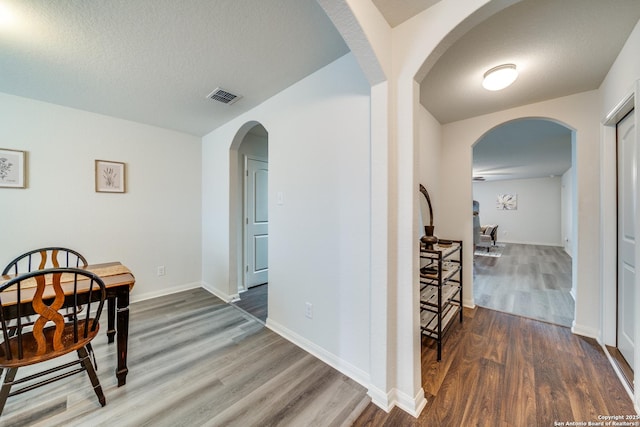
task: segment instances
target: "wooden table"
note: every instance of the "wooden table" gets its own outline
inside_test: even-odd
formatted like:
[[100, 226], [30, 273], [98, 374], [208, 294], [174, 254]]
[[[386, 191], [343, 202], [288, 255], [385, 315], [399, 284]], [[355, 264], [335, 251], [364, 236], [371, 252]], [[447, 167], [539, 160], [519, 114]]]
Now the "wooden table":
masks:
[[[108, 318], [107, 333], [108, 343], [113, 343], [116, 337], [117, 362], [116, 375], [119, 387], [125, 384], [128, 371], [127, 364], [127, 356], [129, 321], [129, 294], [135, 283], [135, 277], [126, 267], [119, 262], [88, 265], [85, 269], [98, 275], [105, 282]], [[33, 296], [23, 290], [21, 299], [23, 304], [30, 303]], [[0, 283], [16, 276], [13, 275], [0, 276]], [[3, 300], [4, 305], [12, 302]]]

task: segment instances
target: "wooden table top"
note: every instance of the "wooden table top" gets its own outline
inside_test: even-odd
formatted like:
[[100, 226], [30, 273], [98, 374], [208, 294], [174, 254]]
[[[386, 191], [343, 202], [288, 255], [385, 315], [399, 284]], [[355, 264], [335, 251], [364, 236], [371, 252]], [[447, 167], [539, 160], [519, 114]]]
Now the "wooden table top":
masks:
[[[91, 272], [99, 276], [103, 281], [107, 289], [123, 286], [129, 286], [129, 292], [135, 284], [135, 277], [127, 267], [118, 262], [107, 263], [90, 265], [83, 269]], [[21, 288], [21, 301], [28, 302], [32, 300], [35, 293], [36, 285], [35, 279], [31, 278], [24, 281]], [[62, 275], [61, 284], [65, 294], [72, 294], [73, 278], [72, 274]], [[8, 290], [3, 292], [2, 299], [2, 305], [8, 305], [15, 304], [17, 297], [17, 293]], [[5, 275], [0, 277], [0, 286], [17, 276], [15, 275]], [[88, 290], [88, 280], [78, 280], [78, 288], [82, 289], [83, 282]], [[53, 296], [53, 290], [45, 292], [44, 297]]]

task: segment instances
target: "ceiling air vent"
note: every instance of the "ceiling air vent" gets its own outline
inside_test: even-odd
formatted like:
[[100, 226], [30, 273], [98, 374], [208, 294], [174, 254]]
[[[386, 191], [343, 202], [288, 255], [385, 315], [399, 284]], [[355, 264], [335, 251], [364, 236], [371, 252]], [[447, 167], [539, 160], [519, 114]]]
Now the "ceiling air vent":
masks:
[[233, 94], [221, 88], [217, 88], [207, 96], [207, 98], [229, 105], [233, 104], [241, 98], [241, 96]]

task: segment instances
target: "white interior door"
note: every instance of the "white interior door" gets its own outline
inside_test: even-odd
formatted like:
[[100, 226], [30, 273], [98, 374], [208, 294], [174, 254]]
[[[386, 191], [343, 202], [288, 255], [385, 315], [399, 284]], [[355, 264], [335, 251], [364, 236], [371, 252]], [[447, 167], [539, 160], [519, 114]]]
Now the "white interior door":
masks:
[[268, 282], [268, 191], [268, 162], [247, 158], [245, 178], [246, 182], [245, 217], [245, 263], [245, 284], [247, 288]]
[[635, 299], [635, 254], [636, 238], [635, 233], [637, 172], [636, 151], [636, 144], [634, 138], [634, 113], [633, 111], [617, 124], [617, 151], [618, 173], [618, 229], [617, 294], [618, 302], [617, 341], [619, 350], [633, 370], [634, 353]]

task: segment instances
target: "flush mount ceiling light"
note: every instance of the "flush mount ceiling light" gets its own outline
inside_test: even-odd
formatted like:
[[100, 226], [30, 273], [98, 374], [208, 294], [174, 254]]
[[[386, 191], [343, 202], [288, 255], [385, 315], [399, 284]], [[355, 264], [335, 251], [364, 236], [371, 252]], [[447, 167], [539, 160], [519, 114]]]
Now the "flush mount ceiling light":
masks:
[[484, 75], [484, 79], [482, 84], [485, 89], [492, 91], [497, 91], [505, 88], [512, 84], [518, 78], [518, 73], [514, 64], [503, 64], [487, 71]]
[[0, 3], [0, 29], [11, 26], [15, 21], [15, 19], [16, 19], [14, 14], [10, 8], [4, 4]]

